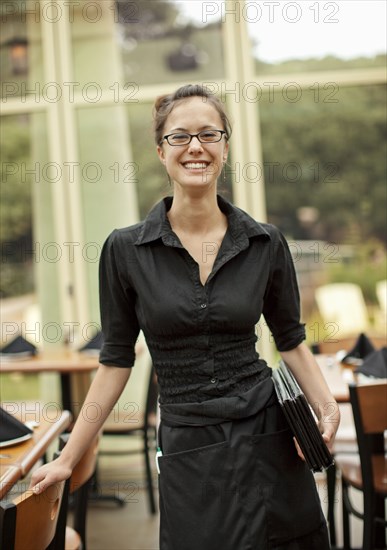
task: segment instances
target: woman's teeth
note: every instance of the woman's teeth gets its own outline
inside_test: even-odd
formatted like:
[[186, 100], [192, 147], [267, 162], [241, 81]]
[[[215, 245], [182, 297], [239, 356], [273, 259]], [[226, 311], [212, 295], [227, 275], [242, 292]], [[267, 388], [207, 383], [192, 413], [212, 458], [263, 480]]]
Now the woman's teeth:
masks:
[[195, 163], [191, 162], [189, 163], [185, 163], [184, 166], [185, 168], [190, 169], [204, 169], [208, 166], [207, 165], [206, 163]]

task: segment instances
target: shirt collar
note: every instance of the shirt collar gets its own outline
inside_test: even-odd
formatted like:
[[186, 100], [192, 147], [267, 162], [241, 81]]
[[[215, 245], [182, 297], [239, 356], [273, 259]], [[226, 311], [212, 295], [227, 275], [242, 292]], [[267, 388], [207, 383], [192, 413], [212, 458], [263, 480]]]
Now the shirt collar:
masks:
[[[228, 228], [235, 239], [259, 236], [270, 239], [270, 235], [262, 225], [245, 212], [228, 201], [219, 195], [217, 195], [218, 206], [228, 218]], [[134, 244], [139, 245], [145, 244], [156, 240], [172, 232], [172, 229], [167, 216], [167, 211], [171, 208], [173, 197], [171, 196], [165, 197], [154, 206], [145, 219], [138, 237]]]

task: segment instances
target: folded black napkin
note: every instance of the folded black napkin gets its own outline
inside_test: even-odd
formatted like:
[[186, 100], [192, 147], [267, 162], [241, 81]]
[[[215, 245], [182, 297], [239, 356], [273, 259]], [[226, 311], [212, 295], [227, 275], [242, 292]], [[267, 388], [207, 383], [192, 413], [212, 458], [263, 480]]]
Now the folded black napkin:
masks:
[[31, 429], [11, 415], [4, 410], [0, 406], [0, 447], [8, 446], [22, 442], [31, 437], [33, 433]]
[[367, 376], [371, 376], [377, 378], [387, 378], [387, 347], [383, 347], [370, 353], [364, 360], [361, 366], [356, 369], [355, 373], [360, 373]]
[[358, 364], [359, 360], [364, 359], [368, 355], [375, 350], [374, 346], [367, 336], [363, 333], [361, 333], [352, 349], [346, 354], [342, 360], [344, 362]]
[[38, 352], [36, 346], [35, 346], [20, 335], [19, 335], [10, 342], [0, 349], [0, 354], [3, 356], [11, 356], [20, 354], [27, 355], [34, 355]]
[[94, 337], [78, 350], [81, 351], [99, 351], [103, 345], [103, 341], [104, 341], [102, 332], [97, 332]]

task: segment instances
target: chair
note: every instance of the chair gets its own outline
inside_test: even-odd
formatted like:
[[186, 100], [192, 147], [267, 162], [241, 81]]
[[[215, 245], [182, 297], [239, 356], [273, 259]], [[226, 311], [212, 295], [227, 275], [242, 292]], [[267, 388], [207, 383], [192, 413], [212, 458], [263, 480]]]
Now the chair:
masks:
[[337, 283], [321, 286], [316, 289], [315, 296], [319, 311], [325, 323], [332, 323], [332, 329], [337, 325], [337, 331], [334, 335], [334, 338], [342, 338], [345, 336], [357, 334], [369, 331], [369, 319], [367, 309], [361, 289], [358, 285], [350, 283]]
[[103, 435], [125, 437], [142, 436], [142, 445], [140, 449], [118, 450], [104, 450], [100, 451], [100, 455], [135, 454], [142, 453], [144, 457], [144, 462], [147, 485], [147, 490], [149, 507], [151, 514], [156, 514], [156, 507], [153, 486], [152, 472], [149, 453], [152, 447], [156, 448], [157, 417], [158, 391], [157, 378], [152, 363], [149, 369], [149, 374], [146, 388], [145, 405], [144, 410], [130, 414], [130, 421], [128, 421], [128, 411], [123, 411], [116, 419], [113, 412], [105, 423], [103, 429]]
[[[68, 502], [66, 501], [62, 504], [58, 523], [57, 534], [55, 540], [56, 544], [56, 548], [68, 550], [86, 550], [86, 534], [87, 512], [88, 499], [91, 482], [96, 466], [100, 435], [98, 434], [95, 438], [73, 470], [70, 480], [68, 481], [69, 487], [69, 495], [73, 495], [73, 517], [74, 515], [73, 527], [67, 526]], [[68, 440], [70, 434], [62, 434], [59, 439], [60, 442], [59, 447], [62, 451]], [[56, 452], [56, 457], [60, 454]]]
[[381, 280], [383, 281], [378, 281], [376, 284], [376, 294], [380, 307], [381, 310], [384, 315], [384, 320], [387, 314], [387, 280]]
[[381, 280], [376, 283], [376, 295], [379, 307], [376, 307], [374, 311], [374, 323], [380, 332], [386, 333], [387, 304], [387, 280]]
[[[341, 472], [343, 497], [342, 501], [343, 513], [343, 526], [344, 550], [350, 550], [350, 537], [349, 522], [350, 514], [363, 520], [363, 550], [375, 550], [379, 548], [385, 548], [385, 535], [381, 525], [387, 526], [384, 516], [384, 501], [387, 496], [387, 460], [384, 448], [384, 432], [387, 428], [387, 383], [374, 383], [376, 384], [360, 386], [354, 385], [349, 386], [350, 397], [358, 442], [359, 455], [356, 461], [346, 457], [336, 457], [336, 463]], [[363, 492], [364, 512], [360, 513], [352, 505], [349, 494], [350, 486]]]
[[45, 491], [38, 495], [29, 490], [10, 501], [5, 500], [0, 503], [0, 532], [1, 550], [44, 550], [57, 547], [52, 546], [56, 531], [61, 505], [67, 501], [66, 484], [63, 480], [49, 487]]

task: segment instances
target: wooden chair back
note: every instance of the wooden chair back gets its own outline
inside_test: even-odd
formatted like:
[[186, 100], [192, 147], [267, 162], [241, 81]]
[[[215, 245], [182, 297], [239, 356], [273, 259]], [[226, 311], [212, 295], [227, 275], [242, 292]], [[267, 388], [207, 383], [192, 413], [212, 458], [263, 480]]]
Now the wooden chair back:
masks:
[[387, 383], [376, 383], [371, 385], [360, 385], [355, 387], [351, 390], [352, 392], [356, 391], [361, 423], [361, 428], [364, 434], [372, 434], [381, 433], [387, 429]]
[[[88, 496], [90, 483], [96, 468], [100, 436], [99, 432], [95, 437], [78, 463], [74, 468], [71, 477], [68, 481], [69, 493], [74, 493], [73, 528], [67, 526], [67, 519], [68, 507], [65, 501], [61, 507], [57, 532], [55, 540], [58, 548], [68, 548], [68, 540], [70, 536], [76, 541], [75, 548], [82, 548], [82, 550], [86, 550], [86, 530], [87, 516]], [[61, 451], [68, 441], [70, 434], [62, 434], [59, 439], [59, 445]], [[59, 452], [54, 455], [59, 457]]]
[[[342, 473], [342, 482], [343, 530], [344, 548], [351, 548], [350, 539], [350, 524], [349, 519], [350, 513], [363, 520], [363, 550], [371, 550], [378, 548], [385, 548], [385, 528], [387, 524], [385, 520], [384, 500], [387, 496], [387, 485], [385, 479], [385, 473], [387, 469], [387, 460], [385, 452], [385, 443], [384, 432], [387, 427], [387, 383], [377, 383], [366, 385], [350, 385], [349, 390], [358, 444], [360, 460], [360, 467], [352, 464], [341, 458], [337, 460]], [[349, 487], [353, 487], [363, 492], [363, 514], [352, 505], [349, 494]]]
[[1, 546], [2, 550], [25, 550], [29, 549], [40, 550], [46, 550], [49, 546], [55, 536], [59, 513], [63, 497], [68, 498], [65, 494], [65, 481], [54, 484], [49, 487], [42, 493], [38, 495], [29, 490], [20, 495], [10, 502], [4, 501], [0, 503]]

